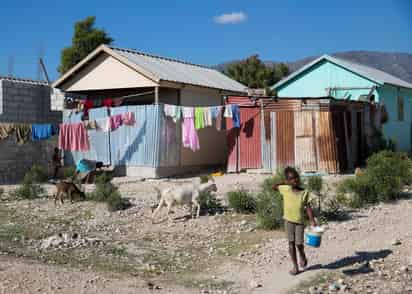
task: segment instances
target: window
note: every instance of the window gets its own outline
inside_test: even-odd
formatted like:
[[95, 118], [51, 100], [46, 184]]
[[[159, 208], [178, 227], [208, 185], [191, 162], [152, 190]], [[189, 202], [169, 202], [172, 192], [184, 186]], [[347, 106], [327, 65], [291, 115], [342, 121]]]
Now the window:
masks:
[[397, 100], [398, 110], [398, 121], [403, 121], [404, 119], [404, 102], [403, 97], [399, 96], [398, 96]]

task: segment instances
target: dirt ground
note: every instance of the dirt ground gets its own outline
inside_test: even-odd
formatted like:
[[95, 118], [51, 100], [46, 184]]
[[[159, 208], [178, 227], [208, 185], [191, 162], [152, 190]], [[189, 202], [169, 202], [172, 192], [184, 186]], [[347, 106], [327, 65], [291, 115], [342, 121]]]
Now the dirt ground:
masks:
[[[306, 293], [319, 276], [355, 268], [366, 262], [382, 259], [396, 261], [399, 266], [409, 266], [408, 256], [412, 247], [412, 201], [409, 197], [392, 204], [384, 204], [371, 208], [351, 212], [347, 220], [339, 222], [330, 222], [320, 249], [307, 248], [307, 252], [312, 268], [294, 278], [287, 273], [290, 266], [287, 254], [287, 242], [283, 232], [257, 230], [254, 215], [240, 215], [229, 212], [192, 219], [185, 218], [188, 212], [180, 208], [174, 208], [173, 222], [166, 221], [165, 212], [153, 225], [151, 219], [151, 208], [157, 201], [155, 187], [165, 187], [190, 183], [191, 179], [141, 181], [131, 178], [115, 178], [115, 182], [123, 197], [129, 198], [133, 206], [125, 211], [110, 213], [104, 204], [92, 202], [68, 203], [55, 207], [52, 201], [46, 198], [28, 201], [14, 201], [4, 197], [0, 203], [0, 293], [213, 293], [285, 293], [289, 291]], [[257, 191], [260, 184], [267, 175], [251, 174], [216, 176], [218, 196], [224, 200], [226, 192], [240, 188]], [[53, 246], [44, 246], [49, 237], [58, 235], [71, 236], [69, 241]], [[55, 187], [46, 185], [48, 193], [53, 194]], [[330, 177], [326, 179], [330, 183], [336, 182], [338, 178]], [[7, 191], [15, 187], [2, 186]], [[94, 190], [91, 184], [86, 190]], [[401, 244], [393, 245], [395, 239]], [[401, 279], [401, 283], [409, 284]]]

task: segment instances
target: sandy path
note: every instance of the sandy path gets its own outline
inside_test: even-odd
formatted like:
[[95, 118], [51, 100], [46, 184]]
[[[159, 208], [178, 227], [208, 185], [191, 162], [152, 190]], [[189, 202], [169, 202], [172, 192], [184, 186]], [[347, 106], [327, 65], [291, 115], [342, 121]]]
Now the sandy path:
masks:
[[[412, 217], [412, 200], [402, 200], [395, 204], [382, 204], [374, 208], [362, 210], [353, 214], [353, 218], [345, 222], [329, 224], [329, 228], [322, 241], [322, 247], [318, 249], [307, 248], [307, 253], [311, 267], [313, 268], [297, 276], [289, 276], [290, 263], [285, 258], [280, 265], [276, 262], [280, 255], [287, 256], [286, 242], [273, 242], [266, 250], [266, 254], [272, 255], [275, 263], [259, 265], [253, 267], [247, 266], [229, 268], [225, 266], [223, 271], [228, 279], [239, 281], [243, 286], [239, 293], [283, 293], [304, 281], [323, 271], [341, 271], [354, 266], [360, 266], [364, 261], [394, 256], [401, 260], [410, 259], [405, 261], [405, 265], [412, 264], [412, 260], [409, 256], [412, 248]], [[249, 285], [252, 280], [259, 282], [263, 287], [251, 290]], [[392, 241], [398, 239], [403, 243], [398, 246], [393, 246]]]

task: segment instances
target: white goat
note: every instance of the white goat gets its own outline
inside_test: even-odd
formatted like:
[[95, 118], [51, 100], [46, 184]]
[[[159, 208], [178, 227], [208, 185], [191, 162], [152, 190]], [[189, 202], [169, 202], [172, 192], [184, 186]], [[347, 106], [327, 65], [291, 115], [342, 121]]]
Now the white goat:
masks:
[[152, 215], [152, 221], [159, 212], [162, 207], [166, 205], [167, 207], [167, 214], [169, 217], [170, 210], [173, 205], [189, 205], [191, 216], [193, 204], [197, 209], [196, 216], [198, 219], [200, 212], [200, 194], [204, 192], [216, 192], [217, 188], [215, 183], [211, 182], [200, 184], [200, 180], [195, 180], [192, 185], [188, 185], [172, 188], [167, 188], [162, 191], [155, 187], [156, 191], [157, 189], [159, 203], [157, 208], [154, 211]]

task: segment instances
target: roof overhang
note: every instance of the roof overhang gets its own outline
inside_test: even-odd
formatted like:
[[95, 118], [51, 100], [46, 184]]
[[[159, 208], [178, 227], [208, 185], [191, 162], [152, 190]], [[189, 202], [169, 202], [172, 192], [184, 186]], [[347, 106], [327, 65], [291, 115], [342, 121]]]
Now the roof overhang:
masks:
[[111, 56], [120, 62], [136, 71], [152, 81], [156, 83], [160, 83], [160, 79], [155, 76], [151, 73], [131, 62], [126, 58], [117, 53], [106, 45], [101, 45], [98, 47], [82, 60], [52, 84], [52, 87], [57, 88], [61, 87], [64, 83], [68, 81], [71, 77], [80, 71], [84, 67], [93, 60], [100, 54], [104, 52]]
[[285, 85], [287, 83], [300, 75], [310, 69], [317, 64], [323, 61], [327, 61], [333, 64], [343, 68], [355, 74], [373, 82], [379, 85], [383, 85], [384, 83], [382, 82], [365, 75], [365, 74], [358, 72], [336, 60], [336, 59], [328, 55], [324, 55], [307, 64], [301, 68], [290, 75], [281, 80], [271, 87], [271, 89], [278, 89]]

